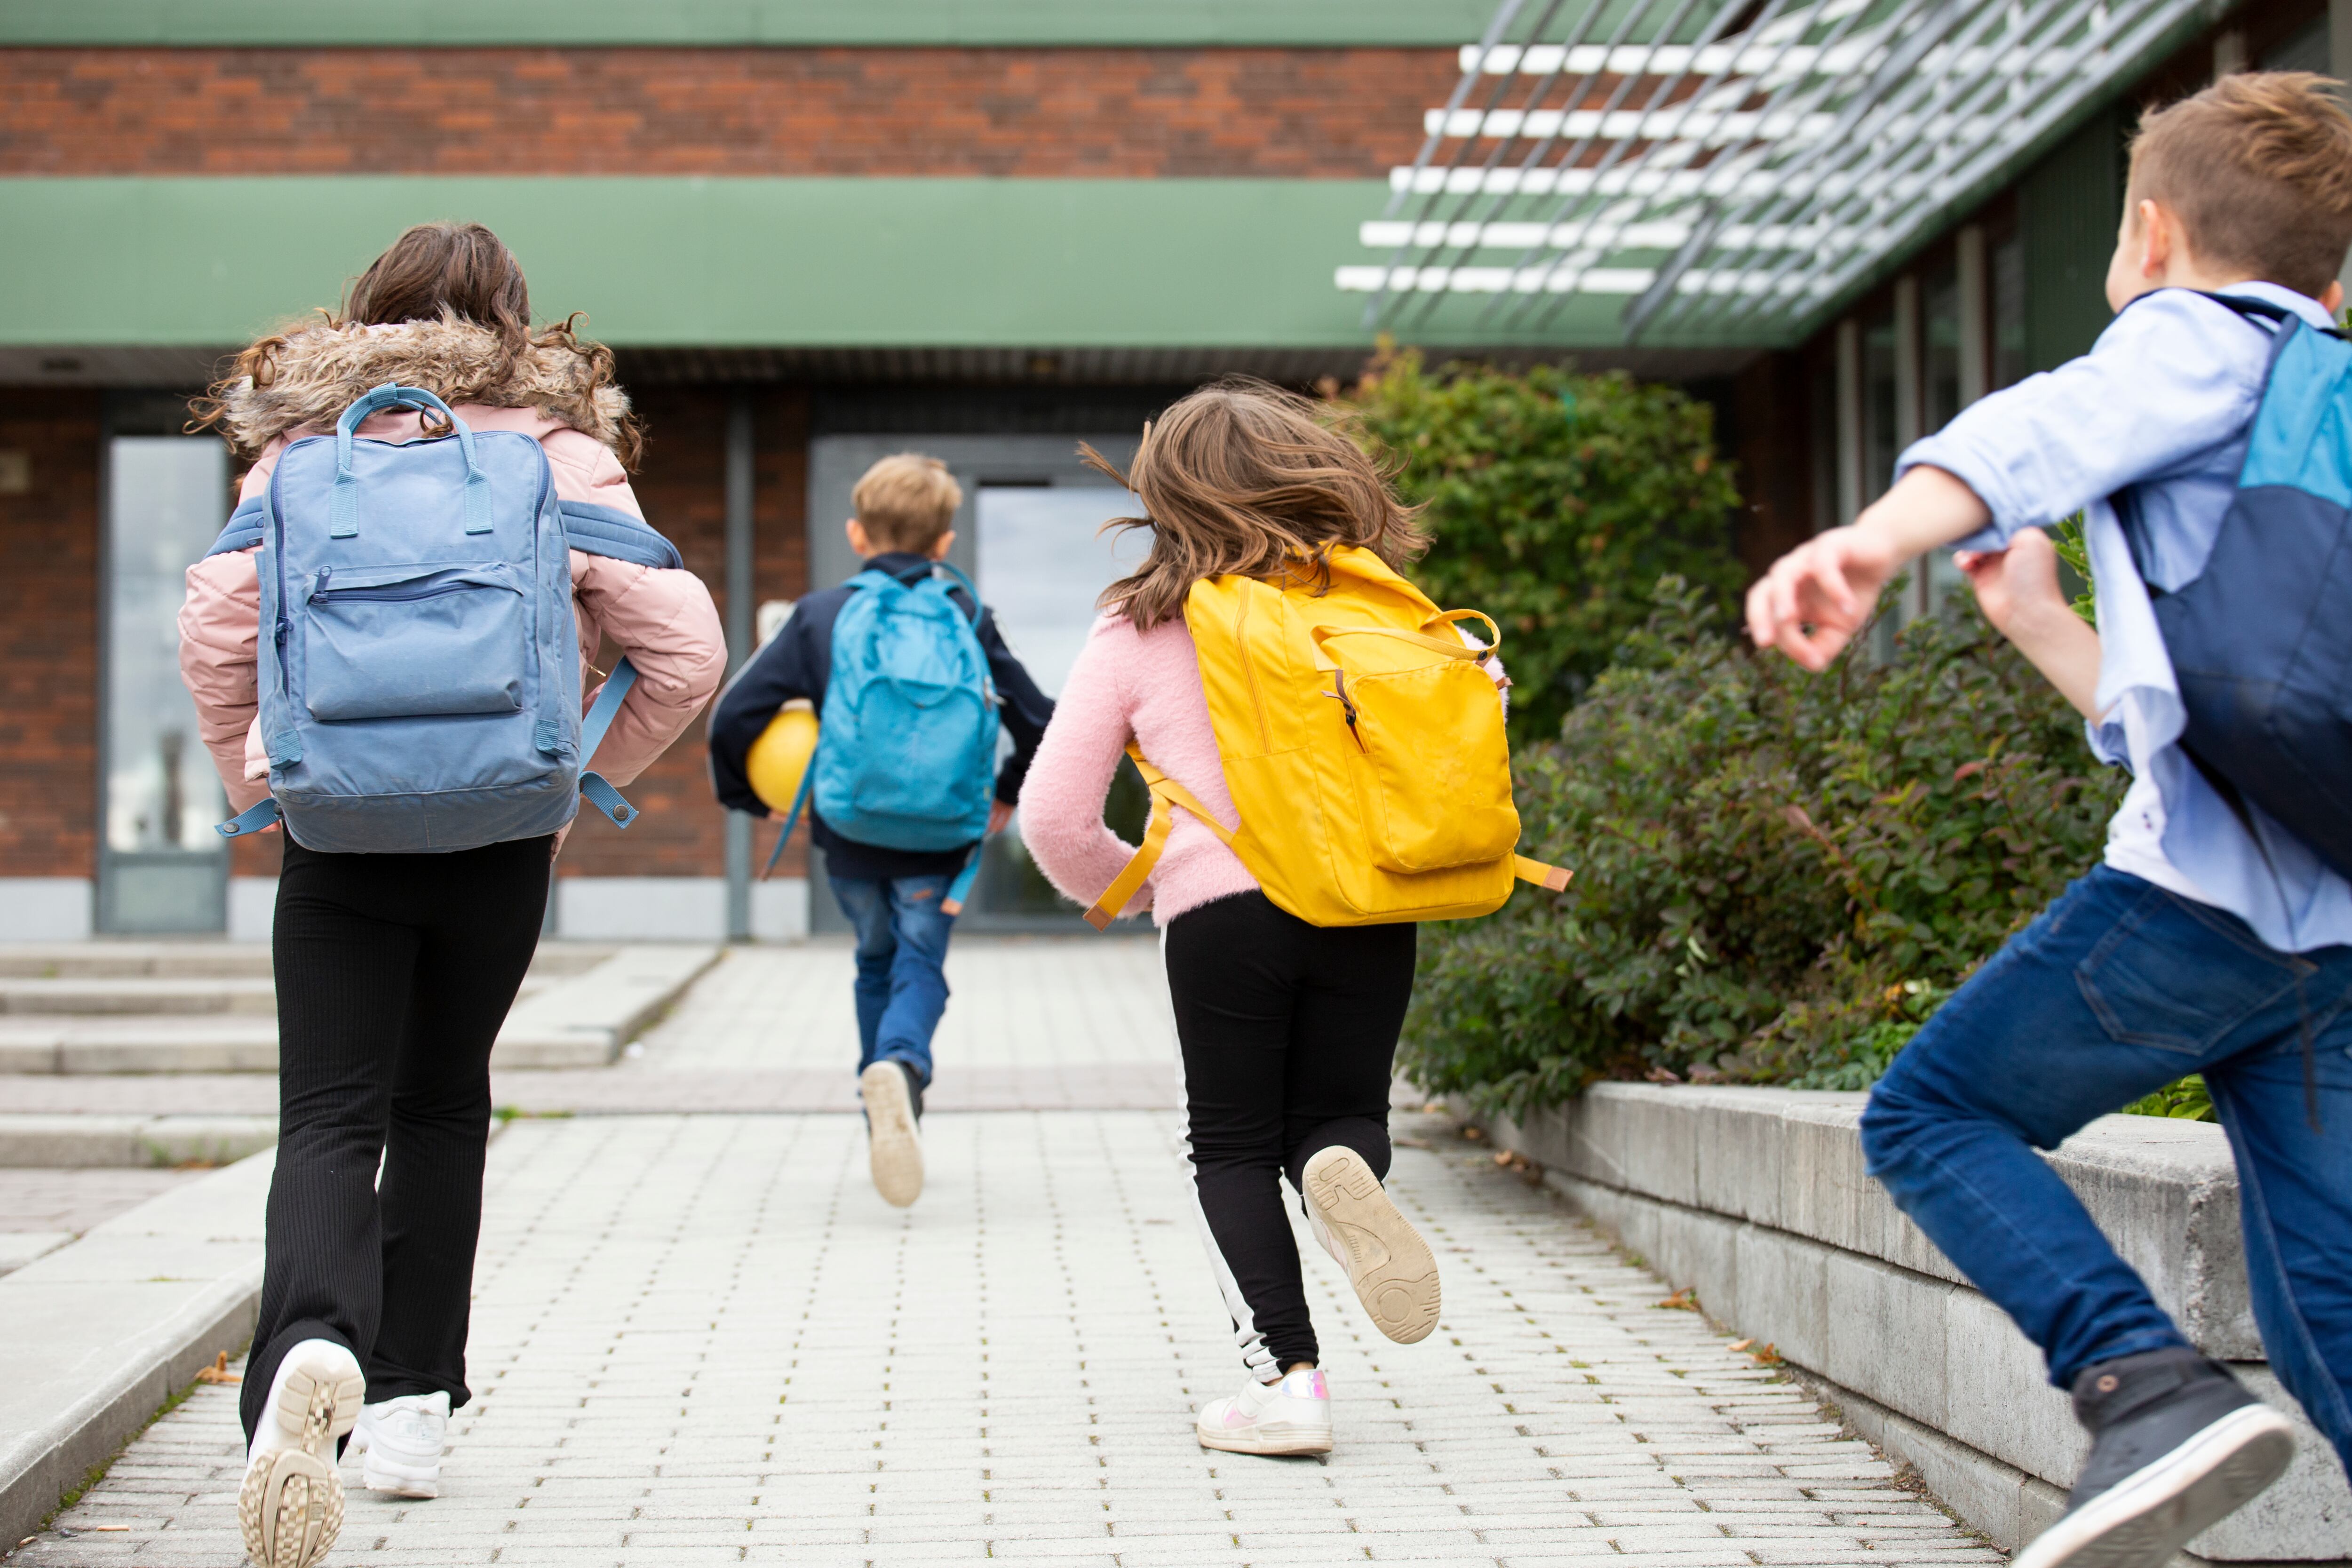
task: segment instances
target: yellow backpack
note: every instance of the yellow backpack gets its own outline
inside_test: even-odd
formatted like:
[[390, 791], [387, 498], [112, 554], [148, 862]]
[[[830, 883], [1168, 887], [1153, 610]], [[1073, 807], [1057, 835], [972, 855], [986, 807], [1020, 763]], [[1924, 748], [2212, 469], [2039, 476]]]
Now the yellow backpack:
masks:
[[[1494, 621], [1476, 610], [1444, 611], [1367, 549], [1332, 549], [1329, 590], [1318, 595], [1313, 573], [1279, 585], [1235, 574], [1202, 580], [1190, 590], [1185, 609], [1227, 784], [1241, 822], [1230, 834], [1195, 798], [1129, 747], [1154, 799], [1144, 844], [1085, 918], [1100, 931], [1129, 903], [1160, 857], [1177, 807], [1189, 812], [1232, 847], [1274, 903], [1311, 924], [1331, 927], [1465, 918], [1492, 912], [1521, 879], [1560, 890], [1570, 873], [1520, 856], [1502, 703], [1484, 664], [1500, 639]], [[1465, 645], [1454, 623], [1481, 621], [1494, 641], [1483, 648]]]

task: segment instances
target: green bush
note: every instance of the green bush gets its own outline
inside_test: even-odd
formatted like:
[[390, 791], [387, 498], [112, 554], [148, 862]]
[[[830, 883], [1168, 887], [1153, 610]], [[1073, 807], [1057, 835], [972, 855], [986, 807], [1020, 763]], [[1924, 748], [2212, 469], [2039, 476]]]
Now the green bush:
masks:
[[1902, 631], [1891, 660], [1848, 657], [1822, 677], [1750, 651], [1724, 629], [1712, 588], [1661, 582], [1651, 615], [1549, 744], [1521, 749], [1517, 786], [1528, 852], [1577, 869], [1565, 895], [1524, 889], [1495, 917], [1429, 928], [1406, 1043], [1406, 1065], [1423, 1088], [1512, 1110], [1560, 1101], [1597, 1079], [1661, 1076], [1858, 1088], [1867, 1084], [1967, 973], [2097, 857], [2123, 779], [2092, 761], [2073, 711], [1965, 600]]
[[1727, 602], [1744, 576], [1729, 548], [1728, 521], [1738, 499], [1728, 465], [1714, 452], [1711, 408], [1672, 387], [1638, 383], [1620, 373], [1589, 375], [1541, 365], [1518, 375], [1458, 363], [1432, 375], [1411, 351], [1380, 359], [1349, 396], [1366, 431], [1405, 462], [1399, 488], [1408, 500], [1424, 504], [1434, 544], [1413, 576], [1443, 606], [1480, 608], [1499, 622], [1513, 687], [1513, 739], [1547, 738], [1648, 612], [1649, 589], [1663, 574], [1677, 574], [1715, 602]]

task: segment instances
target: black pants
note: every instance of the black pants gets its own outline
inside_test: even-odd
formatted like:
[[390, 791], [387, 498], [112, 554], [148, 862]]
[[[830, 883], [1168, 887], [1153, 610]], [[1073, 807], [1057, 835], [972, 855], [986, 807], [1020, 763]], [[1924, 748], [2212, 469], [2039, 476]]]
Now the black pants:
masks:
[[292, 1345], [315, 1337], [346, 1344], [364, 1368], [369, 1401], [447, 1390], [454, 1407], [468, 1401], [464, 1360], [490, 1109], [488, 1055], [536, 948], [548, 894], [551, 840], [544, 837], [449, 854], [322, 854], [287, 843], [272, 936], [279, 1025], [280, 1133], [267, 1214], [265, 1275], [252, 1357], [241, 1387], [241, 1414], [250, 1439], [279, 1363]]
[[1280, 1181], [1301, 1189], [1303, 1166], [1313, 1154], [1334, 1144], [1351, 1148], [1384, 1178], [1391, 1158], [1386, 1121], [1394, 1053], [1412, 987], [1417, 928], [1410, 924], [1326, 929], [1307, 924], [1255, 892], [1189, 910], [1171, 922], [1164, 934], [1165, 962], [1180, 1045], [1187, 1119], [1186, 1152], [1206, 1241], [1246, 1365], [1262, 1380], [1319, 1356]]

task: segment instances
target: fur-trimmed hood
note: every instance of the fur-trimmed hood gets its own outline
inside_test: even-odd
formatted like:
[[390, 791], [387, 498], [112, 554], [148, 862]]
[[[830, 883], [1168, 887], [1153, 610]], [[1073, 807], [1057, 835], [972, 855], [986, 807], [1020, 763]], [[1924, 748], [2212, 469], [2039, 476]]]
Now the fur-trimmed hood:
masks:
[[587, 354], [559, 342], [540, 342], [509, 363], [494, 331], [468, 322], [446, 319], [389, 325], [314, 325], [256, 345], [246, 363], [259, 374], [241, 375], [215, 387], [216, 426], [240, 456], [255, 458], [274, 439], [298, 430], [330, 431], [344, 409], [375, 385], [393, 381], [430, 390], [447, 403], [534, 409], [619, 451], [628, 445], [629, 399], [616, 384], [595, 385], [594, 365]]

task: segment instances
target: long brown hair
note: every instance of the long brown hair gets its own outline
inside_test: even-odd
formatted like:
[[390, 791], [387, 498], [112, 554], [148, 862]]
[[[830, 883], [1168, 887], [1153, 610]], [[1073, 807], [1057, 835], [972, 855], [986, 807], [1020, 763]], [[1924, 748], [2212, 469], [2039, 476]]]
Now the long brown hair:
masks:
[[1226, 377], [1181, 399], [1146, 427], [1137, 456], [1125, 475], [1089, 446], [1079, 448], [1086, 464], [1123, 483], [1143, 500], [1148, 517], [1114, 519], [1108, 527], [1148, 530], [1152, 548], [1138, 571], [1106, 588], [1098, 603], [1143, 631], [1179, 616], [1192, 584], [1224, 573], [1263, 577], [1306, 570], [1318, 576], [1318, 592], [1328, 585], [1328, 551], [1337, 544], [1364, 547], [1399, 569], [1428, 548], [1417, 507], [1404, 506], [1392, 489], [1393, 466], [1367, 455], [1348, 416], [1324, 412], [1309, 400], [1251, 377]]
[[[578, 334], [579, 311], [533, 331], [527, 282], [518, 260], [495, 233], [478, 223], [436, 222], [414, 226], [405, 231], [351, 284], [340, 311], [321, 311], [330, 328], [441, 321], [463, 321], [492, 331], [501, 356], [494, 380], [503, 382], [514, 374], [516, 361], [536, 349], [560, 349], [580, 357], [587, 370], [586, 396], [618, 381], [610, 348]], [[219, 423], [228, 392], [248, 380], [257, 388], [270, 384], [286, 332], [264, 336], [238, 355], [227, 377], [193, 405], [195, 429]], [[633, 414], [623, 412], [614, 434], [616, 456], [625, 468], [635, 469], [642, 451], [642, 432]]]

